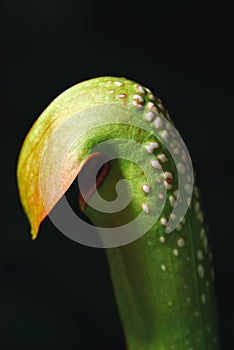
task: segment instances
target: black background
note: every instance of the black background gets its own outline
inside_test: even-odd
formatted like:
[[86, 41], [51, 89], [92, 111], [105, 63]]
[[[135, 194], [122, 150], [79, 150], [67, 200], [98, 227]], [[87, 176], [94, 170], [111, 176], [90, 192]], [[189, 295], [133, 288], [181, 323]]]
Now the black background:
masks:
[[125, 76], [150, 87], [163, 101], [184, 138], [191, 154], [201, 190], [212, 237], [215, 263], [218, 304], [220, 314], [222, 349], [234, 349], [233, 333], [234, 329], [234, 291], [233, 278], [234, 260], [233, 203], [234, 199], [232, 167], [233, 159], [233, 52], [233, 31], [231, 7], [224, 1], [216, 4], [206, 1], [179, 1], [129, 2], [57, 0], [28, 1], [1, 1], [1, 66], [2, 70], [1, 97], [1, 171], [2, 197], [0, 248], [0, 350], [23, 349], [125, 349], [124, 342], [107, 268], [104, 251], [81, 246], [65, 237], [46, 219], [42, 225], [38, 239], [32, 243], [29, 234], [29, 227], [19, 201], [15, 176], [18, 153], [24, 137], [37, 117], [53, 98], [67, 88], [78, 82], [101, 75]]

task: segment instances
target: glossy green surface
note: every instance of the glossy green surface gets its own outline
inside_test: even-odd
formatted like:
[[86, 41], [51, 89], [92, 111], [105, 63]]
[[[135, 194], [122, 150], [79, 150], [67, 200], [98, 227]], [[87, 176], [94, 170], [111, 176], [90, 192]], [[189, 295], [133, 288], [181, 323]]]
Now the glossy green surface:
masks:
[[[90, 108], [97, 107], [94, 121], [90, 120], [90, 114], [86, 113], [86, 118], [81, 121], [77, 120], [79, 129], [84, 132], [69, 151], [68, 163], [64, 163], [63, 187], [65, 192], [79, 172], [87, 159], [89, 150], [100, 142], [120, 138], [134, 140], [145, 147], [151, 142], [157, 142], [160, 147], [149, 154], [145, 151], [143, 159], [147, 165], [152, 158], [159, 159], [160, 153], [166, 157], [166, 161], [161, 163], [164, 174], [169, 171], [173, 177], [173, 185], [167, 189], [163, 210], [156, 222], [144, 236], [129, 244], [121, 247], [105, 249], [128, 348], [130, 350], [219, 350], [216, 304], [214, 286], [214, 274], [212, 266], [212, 258], [207, 236], [207, 230], [201, 208], [198, 188], [195, 186], [191, 204], [186, 215], [174, 231], [166, 234], [165, 222], [168, 222], [173, 209], [173, 202], [177, 200], [178, 181], [177, 170], [171, 155], [163, 143], [161, 137], [157, 138], [153, 133], [154, 123], [147, 120], [148, 130], [144, 130], [137, 124], [129, 126], [129, 113], [128, 104], [139, 110], [139, 116], [146, 124], [145, 113], [154, 109], [169, 121], [170, 119], [160, 100], [153, 95], [149, 89], [127, 79], [111, 77], [101, 77], [78, 84], [62, 94], [45, 110], [29, 132], [21, 151], [18, 166], [18, 182], [22, 203], [31, 225], [33, 239], [37, 236], [38, 229], [41, 222], [62, 196], [57, 187], [46, 186], [44, 204], [48, 205], [46, 213], [42, 200], [39, 176], [48, 179], [52, 185], [57, 175], [53, 168], [57, 161], [59, 154], [63, 149], [62, 141], [63, 133], [57, 141], [55, 154], [48, 155], [48, 168], [41, 174], [40, 164], [53, 132], [66, 122], [76, 113], [85, 111]], [[115, 184], [121, 179], [127, 179], [132, 187], [133, 198], [127, 207], [118, 213], [109, 214], [97, 211], [88, 206], [83, 210], [96, 226], [105, 227], [119, 227], [133, 220], [142, 210], [144, 204], [150, 200], [160, 204], [164, 182], [155, 171], [150, 183], [138, 165], [125, 159], [116, 159], [111, 162], [110, 171], [98, 191], [104, 199], [111, 201], [116, 198]], [[102, 107], [113, 104], [115, 108], [109, 107], [111, 122], [103, 125], [106, 120]], [[144, 192], [142, 189], [145, 184], [155, 188], [153, 196]], [[159, 136], [169, 129], [165, 122], [160, 128]], [[143, 209], [145, 222], [153, 214], [150, 209], [148, 214]], [[145, 112], [140, 113], [142, 106]], [[128, 147], [127, 142], [123, 149]], [[187, 199], [182, 197], [182, 202]], [[136, 159], [140, 157], [136, 154]]]
[[[166, 349], [185, 349], [204, 350], [219, 349], [217, 337], [217, 320], [213, 270], [211, 264], [211, 260], [204, 223], [199, 220], [195, 211], [199, 200], [194, 193], [191, 207], [188, 211], [182, 225], [172, 233], [165, 234], [165, 228], [158, 222], [151, 230], [138, 240], [123, 247], [106, 249], [106, 251], [115, 292], [129, 349], [153, 349], [157, 350]], [[123, 160], [116, 163], [112, 170], [120, 178], [135, 179], [139, 169], [135, 168], [131, 173]], [[103, 225], [101, 216], [90, 208], [86, 208], [86, 215], [97, 225]], [[112, 178], [109, 183], [108, 177], [100, 189], [100, 193], [110, 201], [110, 186], [114, 186]], [[125, 217], [124, 212], [122, 220], [116, 217], [109, 221], [105, 218], [105, 225], [110, 227], [125, 223]], [[141, 198], [139, 197], [132, 206], [132, 213], [137, 214], [136, 207], [140, 207]], [[161, 215], [166, 215], [172, 209], [167, 207]], [[122, 170], [120, 175], [119, 170], [115, 171], [115, 167]], [[142, 180], [139, 175], [139, 186]]]

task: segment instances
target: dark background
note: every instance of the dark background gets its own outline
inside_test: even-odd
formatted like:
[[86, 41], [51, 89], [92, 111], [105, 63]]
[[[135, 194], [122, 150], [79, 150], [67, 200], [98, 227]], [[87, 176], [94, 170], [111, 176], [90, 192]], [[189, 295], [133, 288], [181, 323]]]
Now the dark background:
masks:
[[6, 1], [1, 2], [1, 96], [1, 144], [1, 171], [2, 197], [0, 248], [0, 350], [25, 349], [115, 349], [124, 350], [125, 346], [103, 250], [88, 248], [71, 241], [55, 229], [47, 218], [42, 225], [38, 239], [32, 243], [29, 234], [29, 227], [18, 198], [15, 175], [18, 153], [23, 140], [30, 127], [49, 102], [65, 89], [76, 83], [96, 76], [107, 75], [124, 76], [140, 82], [149, 87], [160, 97], [170, 112], [190, 151], [197, 174], [211, 231], [215, 263], [218, 304], [220, 314], [222, 349], [234, 349], [234, 295], [233, 272], [234, 268], [233, 195], [233, 133], [232, 129], [233, 109], [233, 31], [231, 7], [224, 1], [217, 4], [205, 1], [179, 1], [129, 2], [57, 0], [28, 1]]

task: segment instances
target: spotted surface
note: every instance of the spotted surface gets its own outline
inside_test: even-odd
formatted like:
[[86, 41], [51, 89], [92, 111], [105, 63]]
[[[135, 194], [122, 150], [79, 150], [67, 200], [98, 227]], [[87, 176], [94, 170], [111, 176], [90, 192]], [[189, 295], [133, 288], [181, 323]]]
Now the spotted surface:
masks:
[[[146, 137], [144, 132], [136, 128], [129, 130], [113, 130], [114, 126], [101, 129], [102, 134], [89, 134], [84, 141], [84, 151], [78, 144], [79, 154], [70, 168], [77, 175], [77, 168], [86, 153], [86, 146], [115, 135], [134, 135], [136, 141], [143, 144], [145, 160], [153, 172], [153, 184], [147, 180], [143, 170], [123, 162], [115, 162], [121, 165], [121, 174], [130, 179], [136, 193], [131, 209], [142, 214], [144, 218], [150, 218], [153, 211], [149, 204], [152, 196], [151, 188], [156, 184], [156, 193], [153, 200], [164, 207], [160, 217], [149, 232], [134, 242], [122, 247], [107, 250], [108, 260], [128, 344], [131, 350], [177, 349], [182, 350], [215, 350], [219, 349], [217, 337], [217, 320], [215, 308], [214, 279], [214, 271], [212, 267], [212, 258], [205, 219], [203, 214], [199, 190], [195, 186], [191, 204], [187, 199], [192, 186], [190, 177], [186, 175], [187, 157], [176, 137], [175, 132], [170, 123], [171, 119], [161, 100], [148, 89], [140, 84], [123, 78], [109, 77], [102, 77], [78, 84], [65, 92], [49, 106], [32, 129], [20, 157], [18, 177], [25, 180], [19, 191], [24, 195], [24, 208], [32, 224], [32, 237], [36, 237], [40, 223], [45, 217], [44, 207], [39, 197], [40, 193], [38, 186], [39, 170], [40, 161], [33, 159], [33, 150], [40, 154], [50, 137], [50, 132], [43, 132], [64, 123], [75, 113], [94, 106], [118, 102], [123, 109], [129, 104], [141, 112], [140, 116], [152, 131], [158, 130], [158, 140], [151, 133]], [[179, 203], [188, 202], [188, 212], [174, 231], [166, 234], [166, 227], [172, 215], [177, 199]], [[113, 181], [119, 174], [117, 167], [113, 168], [117, 173], [111, 172], [99, 192], [108, 195], [114, 192]], [[100, 213], [96, 213], [87, 207], [86, 213], [96, 226], [101, 222]], [[169, 142], [173, 155], [179, 155], [179, 162], [176, 167], [163, 142]], [[178, 173], [182, 174], [186, 186], [178, 191]], [[114, 225], [118, 227], [120, 217], [116, 214], [109, 217]], [[69, 171], [67, 187], [74, 179]], [[165, 176], [160, 176], [161, 167]], [[132, 215], [129, 209], [126, 216]], [[191, 120], [191, 125], [197, 121]], [[34, 198], [34, 192], [39, 195]]]
[[[116, 251], [118, 258], [108, 253], [110, 263], [114, 264], [113, 271], [121, 276], [127, 272], [130, 281], [131, 272], [135, 270], [134, 289], [138, 289], [137, 296], [129, 290], [124, 297], [130, 305], [133, 298], [139, 307], [135, 316], [136, 319], [139, 311], [143, 320], [153, 332], [148, 334], [148, 339], [154, 338], [153, 334], [157, 334], [162, 349], [193, 350], [218, 350], [216, 305], [214, 289], [214, 271], [211, 264], [212, 256], [209, 244], [208, 235], [200, 200], [200, 192], [197, 186], [192, 188], [191, 178], [186, 174], [187, 166], [187, 157], [176, 138], [170, 123], [171, 119], [160, 100], [148, 89], [138, 84], [122, 80], [118, 81], [113, 79], [107, 83], [108, 95], [115, 101], [120, 100], [123, 104], [130, 103], [140, 110], [144, 108], [143, 118], [152, 129], [159, 131], [159, 138], [148, 140], [144, 145], [147, 157], [154, 156], [148, 161], [155, 174], [155, 182], [158, 186], [158, 191], [155, 200], [166, 205], [158, 221], [150, 231], [137, 242], [128, 247]], [[189, 208], [187, 213], [173, 232], [166, 234], [166, 227], [170, 218], [175, 221], [176, 217], [172, 212], [177, 202], [188, 201]], [[145, 183], [144, 173], [138, 190], [142, 194], [140, 208], [145, 215], [151, 215], [151, 209], [147, 200], [150, 195], [151, 184]], [[182, 190], [178, 191], [178, 173], [182, 174], [185, 184]], [[145, 278], [148, 274], [150, 289], [154, 296], [144, 289]], [[179, 155], [179, 161], [176, 167], [172, 160], [173, 155]], [[164, 142], [169, 143], [172, 148], [172, 154], [164, 147]], [[122, 291], [117, 288], [117, 295], [121, 300]], [[122, 308], [123, 322], [128, 316]], [[188, 200], [188, 195], [193, 190], [192, 202]], [[122, 259], [124, 259], [124, 270], [120, 267]], [[146, 317], [142, 308], [149, 311]], [[134, 256], [131, 261], [127, 260], [129, 256]], [[171, 335], [171, 343], [168, 337], [168, 331]], [[131, 83], [131, 93], [127, 90]], [[149, 345], [146, 349], [156, 349]], [[162, 168], [163, 178], [159, 175]], [[161, 116], [168, 119], [167, 123]], [[140, 251], [145, 252], [141, 256]], [[125, 283], [129, 284], [129, 280]]]

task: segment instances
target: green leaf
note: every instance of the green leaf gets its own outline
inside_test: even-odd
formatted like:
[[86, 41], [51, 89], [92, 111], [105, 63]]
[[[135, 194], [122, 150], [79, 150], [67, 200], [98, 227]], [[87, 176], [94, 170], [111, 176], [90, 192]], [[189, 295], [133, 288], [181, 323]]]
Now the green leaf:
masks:
[[[184, 150], [182, 141], [176, 139], [179, 135], [172, 125], [168, 112], [164, 108], [160, 99], [156, 98], [149, 89], [125, 78], [100, 77], [79, 84], [67, 90], [51, 103], [34, 124], [25, 140], [20, 153], [17, 172], [18, 182], [21, 201], [31, 226], [32, 238], [36, 238], [42, 220], [49, 214], [78, 175], [83, 182], [84, 193], [79, 195], [79, 203], [81, 208], [96, 226], [105, 247], [114, 247], [106, 250], [111, 276], [129, 350], [168, 350], [172, 349], [187, 350], [212, 350], [219, 349], [218, 338], [218, 329], [212, 260], [207, 234], [207, 229], [201, 207], [199, 189], [195, 186], [192, 194], [192, 178], [186, 172], [191, 166]], [[132, 198], [121, 210], [111, 212], [112, 205], [118, 202], [118, 185], [124, 178], [131, 186], [122, 187], [125, 199]], [[105, 162], [96, 179], [93, 183], [91, 178], [96, 166], [101, 159]], [[173, 230], [169, 232], [165, 229], [173, 224], [173, 219], [178, 221]], [[109, 210], [101, 210], [100, 195]], [[103, 232], [107, 229], [110, 233], [104, 239]], [[185, 208], [176, 216], [176, 208]], [[97, 148], [106, 142], [107, 148]], [[117, 236], [113, 235], [113, 229], [117, 229]], [[143, 236], [143, 227], [147, 231]], [[111, 151], [115, 156], [112, 160]], [[94, 186], [96, 181], [98, 189]], [[94, 208], [96, 202], [99, 206]], [[134, 219], [140, 217], [140, 221]], [[160, 164], [161, 170], [157, 169]]]

